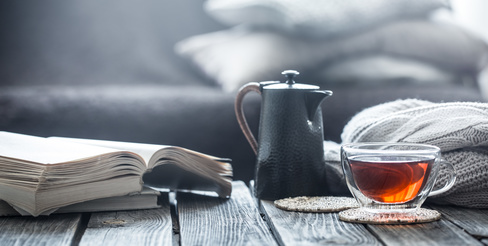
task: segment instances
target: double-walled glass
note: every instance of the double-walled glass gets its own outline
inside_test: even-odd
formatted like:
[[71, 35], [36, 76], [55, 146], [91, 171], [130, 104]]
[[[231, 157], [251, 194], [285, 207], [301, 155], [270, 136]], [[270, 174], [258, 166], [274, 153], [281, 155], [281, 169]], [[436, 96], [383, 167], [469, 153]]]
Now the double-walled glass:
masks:
[[[453, 166], [448, 162], [441, 159], [441, 153], [438, 147], [424, 144], [402, 143], [354, 143], [341, 146], [341, 160], [348, 188], [359, 203], [361, 208], [369, 212], [398, 213], [405, 213], [412, 212], [419, 208], [428, 196], [437, 195], [447, 191], [454, 185], [456, 178]], [[433, 190], [441, 165], [447, 168], [449, 176], [448, 182], [441, 189]]]

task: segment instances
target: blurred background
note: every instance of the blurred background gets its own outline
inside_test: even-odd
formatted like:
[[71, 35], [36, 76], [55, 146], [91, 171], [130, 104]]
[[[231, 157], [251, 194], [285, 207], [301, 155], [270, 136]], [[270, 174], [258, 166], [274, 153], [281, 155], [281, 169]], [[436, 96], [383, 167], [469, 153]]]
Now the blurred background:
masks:
[[96, 1], [73, 1], [69, 2], [57, 0], [37, 1], [14, 1], [8, 0], [0, 2], [1, 40], [0, 45], [1, 58], [0, 83], [13, 85], [26, 84], [104, 84], [108, 83], [125, 84], [146, 82], [151, 83], [171, 83], [169, 81], [180, 84], [202, 83], [200, 80], [187, 73], [190, 69], [181, 70], [179, 63], [183, 62], [173, 51], [175, 43], [190, 36], [220, 29], [222, 26], [210, 18], [203, 18], [203, 1], [160, 1], [150, 0], [139, 2], [125, 0], [119, 1], [112, 0]]
[[[487, 9], [488, 11], [488, 2], [481, 0], [469, 0], [465, 1], [461, 0], [451, 0], [452, 8], [452, 22], [456, 25], [458, 25], [464, 28], [468, 31], [473, 33], [481, 38], [486, 42], [488, 42], [488, 30], [485, 25], [488, 25], [488, 16], [484, 14]], [[488, 69], [486, 68], [479, 74], [479, 85], [485, 99], [488, 98]]]
[[[319, 0], [288, 1], [270, 0], [209, 0], [205, 1], [183, 0], [153, 0], [135, 1], [125, 0], [79, 1], [47, 0], [39, 1], [5, 0], [0, 2], [0, 130], [43, 136], [65, 136], [176, 145], [219, 156], [233, 158], [236, 179], [250, 180], [254, 172], [254, 155], [239, 128], [234, 113], [234, 99], [239, 87], [250, 81], [283, 80], [281, 71], [292, 68], [301, 72], [297, 82], [319, 85], [323, 89], [333, 90], [335, 95], [323, 102], [324, 139], [340, 142], [342, 129], [351, 117], [365, 108], [397, 99], [416, 98], [437, 102], [458, 101], [485, 101], [488, 97], [488, 31], [487, 2], [483, 0], [401, 0], [397, 1], [377, 0], [366, 1], [352, 0], [323, 1]], [[249, 95], [245, 102], [245, 111], [254, 134], [258, 133], [260, 99], [259, 95]]]
[[488, 7], [488, 2], [481, 0], [451, 0], [453, 20], [453, 22], [480, 36], [486, 41], [488, 41], [488, 32], [486, 28], [486, 24], [488, 24], [488, 16], [486, 16], [485, 11]]

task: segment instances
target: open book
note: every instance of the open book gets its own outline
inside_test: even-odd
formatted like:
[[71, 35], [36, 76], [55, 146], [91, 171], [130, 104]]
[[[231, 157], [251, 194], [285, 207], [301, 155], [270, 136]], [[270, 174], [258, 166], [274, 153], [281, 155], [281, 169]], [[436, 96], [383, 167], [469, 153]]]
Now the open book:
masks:
[[180, 147], [110, 141], [66, 138], [53, 137], [45, 138], [0, 131], [0, 199], [5, 201], [17, 210], [28, 213], [34, 216], [73, 204], [103, 198], [129, 195], [141, 191], [144, 186], [159, 190], [174, 189], [182, 190], [213, 191], [220, 197], [229, 197], [231, 193], [232, 168], [228, 160], [207, 155]]

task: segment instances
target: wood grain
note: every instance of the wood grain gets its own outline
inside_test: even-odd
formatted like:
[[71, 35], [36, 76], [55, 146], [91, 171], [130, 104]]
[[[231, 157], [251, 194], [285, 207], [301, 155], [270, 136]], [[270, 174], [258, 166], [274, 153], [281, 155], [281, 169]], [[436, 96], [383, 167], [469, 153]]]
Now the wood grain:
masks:
[[80, 245], [166, 245], [172, 245], [173, 239], [172, 221], [168, 199], [164, 197], [162, 207], [157, 209], [139, 210], [114, 212], [92, 213], [92, 214], [86, 230], [81, 240]]
[[381, 240], [387, 245], [416, 245], [420, 246], [425, 245], [425, 246], [440, 245], [482, 245], [479, 241], [469, 235], [461, 229], [446, 220], [442, 219], [441, 220], [434, 222], [420, 224], [402, 225], [368, 225], [368, 228]]
[[463, 229], [468, 233], [474, 236], [481, 237], [488, 237], [488, 209], [471, 209], [459, 207], [435, 206], [437, 207], [432, 207], [442, 213], [445, 218]]
[[[338, 219], [337, 213], [311, 213], [289, 212], [276, 208], [271, 201], [256, 202], [243, 182], [233, 182], [233, 191], [231, 199], [224, 199], [177, 193], [178, 217], [171, 215], [169, 201], [163, 194], [162, 201], [163, 206], [159, 209], [99, 213], [87, 214], [58, 214], [40, 217], [0, 217], [0, 245], [96, 245], [250, 245], [396, 245], [488, 245], [488, 210], [443, 206], [430, 207], [441, 212], [444, 217], [439, 221], [430, 223], [406, 225], [366, 225], [343, 222]], [[260, 214], [256, 205], [259, 205], [264, 214]], [[180, 225], [175, 234], [172, 227]]]
[[482, 239], [481, 242], [486, 245], [488, 245], [488, 239]]
[[282, 210], [275, 207], [272, 201], [261, 201], [261, 208], [264, 212], [267, 220], [271, 227], [277, 239], [281, 245], [372, 245], [382, 245], [371, 233], [370, 234], [362, 224], [356, 224], [343, 222], [339, 220], [337, 213], [314, 213], [292, 212]]
[[4, 246], [13, 245], [54, 245], [71, 245], [76, 236], [77, 231], [81, 221], [81, 214], [67, 214], [65, 215], [56, 215], [36, 217], [0, 217], [0, 245]]
[[262, 219], [259, 212], [254, 203], [248, 189], [243, 182], [233, 182], [233, 191], [230, 199], [223, 199], [199, 196], [192, 194], [183, 194], [179, 193], [177, 197], [181, 240], [181, 245], [277, 245], [266, 224]]

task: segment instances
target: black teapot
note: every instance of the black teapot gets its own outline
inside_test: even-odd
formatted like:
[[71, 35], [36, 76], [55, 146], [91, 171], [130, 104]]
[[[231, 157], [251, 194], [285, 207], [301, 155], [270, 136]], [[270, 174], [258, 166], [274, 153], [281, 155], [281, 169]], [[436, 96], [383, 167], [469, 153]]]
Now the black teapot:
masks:
[[[318, 86], [295, 83], [294, 79], [299, 73], [293, 70], [287, 70], [282, 73], [287, 77], [287, 81], [283, 83], [278, 81], [262, 82], [252, 82], [245, 85], [240, 89], [236, 97], [235, 109], [238, 122], [257, 157], [254, 191], [256, 197], [267, 200], [274, 200], [288, 197], [322, 195], [326, 193], [327, 189], [325, 179], [325, 168], [323, 144], [323, 128], [321, 102], [327, 97], [332, 95], [332, 91], [320, 90]], [[244, 96], [251, 91], [261, 94], [262, 98], [259, 129], [257, 142], [250, 129], [244, 116], [242, 103]]]

